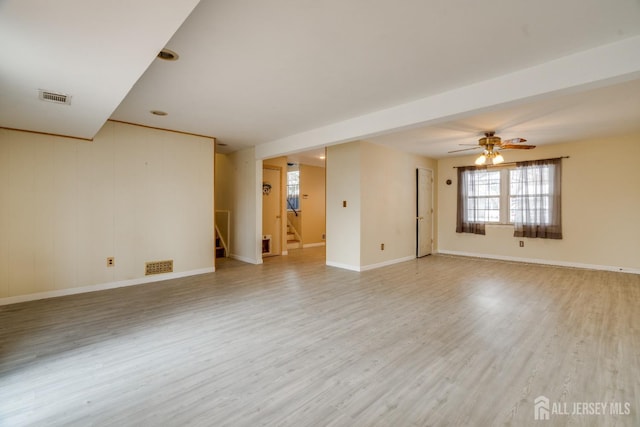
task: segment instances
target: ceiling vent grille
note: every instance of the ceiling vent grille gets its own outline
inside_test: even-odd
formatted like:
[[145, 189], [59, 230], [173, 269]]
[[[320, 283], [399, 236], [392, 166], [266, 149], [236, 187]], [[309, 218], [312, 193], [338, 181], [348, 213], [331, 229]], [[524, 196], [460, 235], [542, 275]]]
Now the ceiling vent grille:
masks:
[[70, 105], [71, 103], [71, 96], [65, 94], [39, 89], [39, 99], [45, 101], [61, 104]]

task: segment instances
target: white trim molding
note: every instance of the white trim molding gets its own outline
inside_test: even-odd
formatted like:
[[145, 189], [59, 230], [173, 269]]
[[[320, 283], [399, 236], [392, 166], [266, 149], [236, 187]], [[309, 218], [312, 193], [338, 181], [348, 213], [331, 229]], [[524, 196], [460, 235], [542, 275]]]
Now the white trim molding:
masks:
[[263, 263], [263, 261], [261, 258], [257, 260], [247, 257], [235, 254], [230, 254], [230, 258], [240, 261], [252, 264], [258, 265]]
[[629, 267], [610, 266], [593, 264], [579, 263], [566, 261], [529, 258], [515, 257], [498, 255], [444, 250], [439, 250], [438, 254], [461, 256], [497, 260], [517, 262], [533, 264], [550, 265], [555, 266], [596, 270], [609, 271], [636, 274], [640, 274], [640, 269], [628, 268]]
[[0, 298], [0, 306], [43, 299], [65, 296], [83, 293], [93, 292], [111, 289], [164, 281], [171, 279], [180, 278], [215, 272], [215, 267], [211, 267], [189, 271], [161, 274], [126, 280], [64, 289], [27, 294], [3, 298]]
[[327, 244], [324, 242], [321, 242], [317, 243], [311, 243], [303, 244], [302, 248], [303, 247], [304, 248], [319, 247], [324, 246]]
[[404, 257], [390, 260], [378, 263], [361, 266], [355, 266], [327, 261], [326, 260], [326, 265], [358, 272], [362, 272], [379, 268], [416, 259], [415, 255], [414, 255]]
[[344, 269], [353, 271], [358, 272], [362, 271], [361, 270], [360, 266], [356, 266], [339, 263], [334, 262], [330, 261], [326, 261], [326, 265], [329, 266]]
[[408, 256], [400, 258], [390, 260], [378, 263], [366, 265], [360, 267], [360, 271], [366, 271], [375, 269], [395, 264], [417, 259], [415, 255], [410, 255], [412, 256]]

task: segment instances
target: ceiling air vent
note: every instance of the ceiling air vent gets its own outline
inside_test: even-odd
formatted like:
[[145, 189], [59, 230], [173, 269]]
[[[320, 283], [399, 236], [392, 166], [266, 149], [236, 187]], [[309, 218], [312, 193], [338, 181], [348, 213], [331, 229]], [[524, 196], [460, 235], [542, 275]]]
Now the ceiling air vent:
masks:
[[69, 105], [71, 104], [71, 96], [65, 94], [39, 89], [39, 99], [45, 101], [53, 102], [53, 103]]

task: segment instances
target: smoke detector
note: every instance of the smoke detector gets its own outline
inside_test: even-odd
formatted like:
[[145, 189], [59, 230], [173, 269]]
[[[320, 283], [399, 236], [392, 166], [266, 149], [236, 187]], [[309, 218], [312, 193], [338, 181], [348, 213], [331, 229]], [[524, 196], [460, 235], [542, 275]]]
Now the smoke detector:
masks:
[[39, 89], [39, 100], [51, 102], [59, 104], [70, 105], [71, 103], [71, 95], [64, 94], [62, 93]]

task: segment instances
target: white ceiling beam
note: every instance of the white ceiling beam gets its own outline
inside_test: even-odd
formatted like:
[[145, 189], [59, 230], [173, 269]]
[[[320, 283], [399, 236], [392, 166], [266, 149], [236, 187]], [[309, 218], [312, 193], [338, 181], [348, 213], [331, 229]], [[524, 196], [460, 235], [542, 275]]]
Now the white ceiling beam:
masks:
[[256, 146], [256, 159], [263, 159], [369, 137], [403, 129], [446, 121], [501, 107], [572, 92], [577, 92], [640, 78], [640, 35], [621, 41], [580, 52], [529, 68], [425, 98], [286, 137]]

